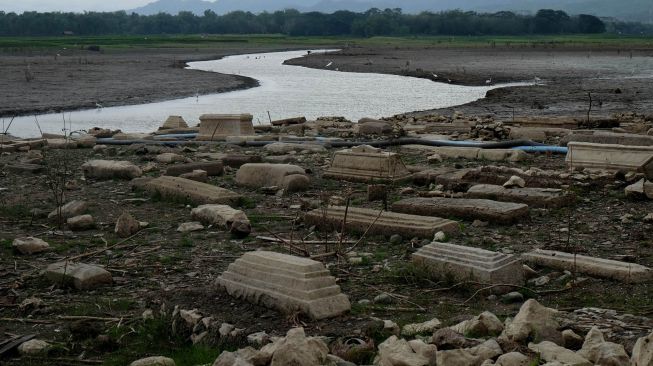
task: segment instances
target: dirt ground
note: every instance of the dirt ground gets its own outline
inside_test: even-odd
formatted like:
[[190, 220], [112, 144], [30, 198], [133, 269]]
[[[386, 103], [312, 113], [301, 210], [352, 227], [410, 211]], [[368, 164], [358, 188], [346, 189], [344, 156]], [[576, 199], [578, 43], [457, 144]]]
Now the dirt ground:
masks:
[[368, 48], [349, 48], [333, 54], [314, 54], [308, 57], [291, 60], [286, 63], [322, 69], [331, 62], [330, 69], [352, 72], [374, 72], [424, 77], [435, 81], [466, 85], [492, 85], [505, 83], [524, 82], [535, 85], [502, 88], [492, 92], [485, 99], [460, 106], [424, 112], [447, 114], [457, 111], [471, 115], [491, 115], [506, 119], [511, 118], [514, 110], [515, 116], [585, 116], [589, 103], [588, 93], [592, 93], [593, 103], [592, 117], [608, 117], [615, 113], [632, 112], [651, 115], [653, 108], [653, 50], [585, 49], [511, 47], [479, 48], [472, 47], [466, 48], [416, 47]]
[[[321, 172], [331, 153], [296, 156], [300, 164], [311, 171], [312, 188], [306, 192], [280, 197], [235, 186], [235, 169], [228, 169], [224, 176], [211, 178], [211, 183], [243, 194], [246, 198], [243, 207], [253, 224], [253, 233], [247, 239], [236, 239], [215, 227], [184, 235], [175, 231], [180, 223], [190, 221], [190, 209], [184, 204], [167, 202], [132, 190], [127, 180], [83, 181], [80, 165], [95, 155], [89, 148], [75, 151], [53, 150], [47, 152], [46, 161], [55, 162], [65, 157], [80, 188], [66, 191], [66, 200], [81, 199], [88, 201], [97, 224], [96, 230], [71, 233], [60, 231], [29, 211], [48, 212], [56, 206], [45, 185], [48, 175], [1, 173], [0, 178], [1, 195], [0, 231], [0, 335], [35, 334], [60, 347], [55, 353], [63, 364], [76, 364], [73, 359], [79, 355], [90, 361], [113, 361], [148, 356], [136, 349], [131, 338], [114, 336], [117, 328], [128, 329], [136, 323], [145, 309], [159, 310], [164, 303], [167, 308], [198, 309], [203, 313], [245, 329], [246, 334], [262, 331], [281, 336], [292, 326], [303, 325], [308, 333], [338, 338], [355, 336], [365, 329], [371, 316], [393, 320], [401, 324], [437, 318], [450, 325], [488, 309], [501, 317], [514, 316], [520, 304], [504, 304], [483, 294], [474, 294], [478, 287], [464, 286], [447, 289], [454, 284], [445, 278], [427, 277], [409, 265], [410, 254], [425, 243], [418, 238], [403, 238], [400, 244], [392, 244], [384, 237], [366, 236], [356, 249], [357, 253], [371, 253], [362, 264], [351, 264], [344, 258], [327, 257], [322, 259], [354, 305], [350, 314], [322, 321], [280, 315], [275, 311], [234, 299], [215, 286], [215, 280], [228, 265], [247, 250], [262, 249], [288, 252], [288, 246], [260, 239], [256, 236], [292, 238], [296, 243], [335, 234], [315, 231], [303, 223], [303, 215], [325, 195], [342, 197], [351, 190], [351, 205], [380, 209], [381, 203], [367, 202], [366, 185], [322, 179]], [[531, 209], [531, 219], [515, 225], [473, 226], [470, 220], [462, 220], [462, 235], [450, 239], [453, 243], [519, 254], [534, 248], [565, 249], [572, 245], [579, 253], [609, 258], [626, 258], [647, 266], [653, 265], [650, 234], [653, 224], [642, 222], [643, 216], [653, 211], [651, 201], [627, 201], [623, 195], [623, 182], [609, 180], [588, 188], [574, 187], [579, 199], [577, 205], [560, 209]], [[647, 316], [653, 313], [653, 290], [649, 284], [627, 284], [590, 277], [573, 289], [565, 288], [565, 283], [556, 281], [526, 292], [548, 306], [568, 311], [588, 306], [615, 309], [621, 312]], [[42, 271], [49, 263], [96, 251], [117, 244], [121, 246], [83, 257], [82, 261], [106, 266], [114, 276], [114, 285], [91, 291], [77, 291], [54, 285], [43, 278]], [[139, 220], [148, 222], [150, 227], [131, 240], [123, 242], [113, 232], [114, 222], [123, 211], [128, 211]], [[10, 249], [13, 238], [26, 235], [37, 236], [49, 242], [54, 250], [37, 256], [19, 256]], [[430, 165], [423, 154], [402, 151], [406, 164], [432, 168], [474, 167], [484, 162], [450, 160]], [[523, 168], [534, 166], [550, 169], [564, 169], [564, 157], [537, 155], [524, 162], [501, 165]], [[413, 196], [429, 188], [409, 184], [391, 186], [390, 201]], [[143, 166], [156, 156], [137, 154], [132, 147], [118, 148], [118, 158]], [[391, 305], [357, 305], [358, 300], [370, 300], [384, 292], [397, 296]], [[260, 150], [235, 147], [216, 147], [219, 152], [261, 154]], [[18, 305], [32, 296], [44, 301], [42, 307], [22, 309]], [[0, 165], [23, 157], [24, 152], [1, 156]], [[74, 321], [75, 316], [109, 318], [114, 320], [87, 322]], [[333, 250], [321, 245], [307, 245], [312, 255]], [[113, 346], [109, 348], [96, 336], [110, 335]], [[401, 196], [400, 189], [411, 186], [416, 192]], [[174, 149], [178, 153], [195, 160], [193, 152]], [[539, 269], [555, 278], [561, 274], [551, 270]], [[344, 240], [355, 242], [360, 237], [349, 234]], [[37, 359], [30, 360], [32, 365], [51, 364]], [[79, 327], [96, 329], [89, 336]], [[19, 359], [9, 359], [9, 364], [25, 364]], [[625, 214], [633, 215], [631, 220], [621, 221]]]

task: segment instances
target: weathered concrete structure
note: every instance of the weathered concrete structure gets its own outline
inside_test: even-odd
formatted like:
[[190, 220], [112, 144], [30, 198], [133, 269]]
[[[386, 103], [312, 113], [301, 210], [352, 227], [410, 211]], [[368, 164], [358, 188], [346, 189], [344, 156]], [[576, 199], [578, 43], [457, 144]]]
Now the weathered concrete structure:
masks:
[[386, 152], [366, 145], [362, 145], [349, 149], [336, 152], [331, 167], [323, 173], [323, 177], [328, 178], [359, 182], [391, 182], [400, 181], [408, 178], [411, 174], [401, 160], [398, 154]]
[[163, 176], [153, 179], [145, 178], [133, 181], [135, 187], [146, 191], [152, 194], [158, 194], [164, 199], [182, 201], [188, 201], [196, 205], [207, 204], [218, 204], [237, 205], [242, 196], [232, 191], [212, 185], [178, 177]]
[[575, 131], [561, 139], [560, 144], [562, 146], [566, 146], [571, 142], [577, 142], [599, 144], [625, 145], [632, 146], [653, 146], [653, 136], [642, 135], [638, 134], [620, 133], [616, 133], [604, 131], [584, 130], [578, 130], [580, 131]]
[[204, 141], [223, 140], [228, 136], [247, 136], [256, 135], [252, 123], [253, 117], [251, 114], [242, 114], [238, 115], [234, 114], [207, 114], [200, 116], [200, 130], [196, 140]]
[[363, 233], [367, 231], [370, 235], [384, 235], [389, 236], [397, 234], [407, 237], [433, 238], [434, 234], [441, 231], [453, 236], [459, 232], [458, 222], [441, 218], [412, 215], [385, 211], [380, 214], [379, 210], [372, 209], [335, 206], [331, 206], [327, 208], [313, 210], [306, 214], [305, 221], [310, 225], [314, 225], [327, 230], [340, 230], [346, 213], [345, 230], [354, 232]]
[[470, 219], [476, 219], [499, 223], [507, 224], [515, 222], [529, 216], [529, 209], [527, 205], [523, 204], [480, 199], [438, 198], [410, 198], [399, 201], [392, 205], [392, 211], [427, 216], [452, 217]]
[[111, 284], [113, 280], [110, 273], [101, 267], [82, 263], [60, 262], [49, 265], [45, 271], [45, 276], [51, 283], [70, 285], [79, 290], [86, 290], [93, 289], [100, 286]]
[[240, 167], [236, 174], [236, 184], [251, 188], [259, 188], [275, 186], [287, 192], [294, 192], [308, 189], [310, 183], [310, 179], [306, 174], [304, 169], [296, 165], [282, 164], [257, 163], [255, 164], [245, 164]]
[[126, 161], [100, 160], [90, 160], [81, 166], [83, 173], [86, 178], [101, 179], [112, 179], [116, 178], [123, 179], [133, 179], [142, 175], [142, 170], [137, 166], [130, 162]]
[[561, 270], [565, 270], [574, 271], [592, 276], [615, 279], [621, 281], [631, 283], [647, 282], [653, 280], [653, 271], [648, 267], [636, 264], [612, 260], [573, 254], [557, 251], [553, 251], [537, 249], [537, 250], [521, 255], [527, 261], [534, 264]]
[[227, 270], [221, 275], [217, 282], [221, 286], [232, 296], [290, 313], [299, 310], [307, 314], [314, 319], [322, 319], [340, 315], [350, 310], [351, 306], [348, 297], [341, 293], [341, 289], [322, 263], [309, 259], [272, 252], [264, 251], [256, 251], [246, 253], [229, 266]]
[[438, 274], [452, 276], [458, 281], [474, 280], [491, 284], [509, 284], [522, 285], [524, 281], [521, 261], [514, 256], [481, 249], [444, 243], [435, 242], [419, 249], [412, 257], [412, 261], [417, 264], [426, 266]]
[[471, 198], [489, 199], [498, 201], [509, 202], [523, 203], [533, 207], [556, 208], [566, 206], [574, 201], [574, 196], [565, 192], [561, 189], [547, 188], [507, 188], [497, 185], [482, 184], [473, 186], [466, 192], [466, 197]]
[[179, 176], [183, 174], [190, 173], [196, 170], [204, 170], [208, 176], [218, 176], [224, 174], [224, 167], [222, 161], [210, 161], [208, 162], [197, 162], [181, 164], [173, 165], [167, 168], [164, 175], [173, 176]]
[[172, 116], [172, 115], [168, 117], [164, 123], [160, 128], [160, 130], [180, 129], [189, 127], [185, 120], [180, 116]]
[[600, 169], [612, 171], [640, 171], [644, 173], [649, 177], [653, 177], [653, 146], [636, 146], [605, 144], [601, 144], [578, 142], [570, 142], [568, 145], [568, 152], [566, 158], [567, 165], [571, 168], [585, 168]]

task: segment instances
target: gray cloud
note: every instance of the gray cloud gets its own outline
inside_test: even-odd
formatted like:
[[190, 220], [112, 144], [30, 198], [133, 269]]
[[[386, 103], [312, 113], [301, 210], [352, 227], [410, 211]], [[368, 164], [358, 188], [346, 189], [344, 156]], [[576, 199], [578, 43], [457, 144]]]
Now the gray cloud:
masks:
[[153, 0], [113, 0], [109, 1], [105, 0], [0, 0], [0, 10], [7, 12], [40, 11], [72, 11], [76, 12], [89, 11], [112, 11], [125, 9], [129, 9], [144, 5]]

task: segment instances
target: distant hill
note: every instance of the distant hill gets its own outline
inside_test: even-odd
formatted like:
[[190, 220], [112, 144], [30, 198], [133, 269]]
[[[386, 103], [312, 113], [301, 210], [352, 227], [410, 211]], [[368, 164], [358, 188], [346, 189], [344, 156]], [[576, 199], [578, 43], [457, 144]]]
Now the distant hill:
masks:
[[591, 14], [603, 17], [612, 17], [625, 20], [653, 23], [653, 0], [496, 0], [469, 0], [465, 1], [455, 0], [218, 0], [214, 1], [196, 0], [157, 0], [145, 6], [127, 11], [147, 15], [163, 12], [176, 14], [180, 11], [190, 11], [197, 14], [201, 14], [208, 9], [220, 14], [238, 10], [250, 11], [255, 13], [293, 8], [302, 11], [309, 11], [332, 12], [339, 10], [347, 10], [361, 12], [374, 7], [381, 8], [400, 8], [407, 13], [416, 13], [422, 11], [439, 11], [455, 9], [489, 12], [508, 10], [524, 13], [531, 13], [544, 8], [550, 9], [563, 10], [571, 14]]

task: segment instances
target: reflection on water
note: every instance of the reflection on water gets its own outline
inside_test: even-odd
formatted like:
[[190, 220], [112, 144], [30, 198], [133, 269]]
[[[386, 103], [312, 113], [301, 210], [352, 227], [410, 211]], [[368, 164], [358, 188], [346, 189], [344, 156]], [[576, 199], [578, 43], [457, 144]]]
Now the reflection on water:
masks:
[[[95, 126], [133, 132], [149, 132], [157, 129], [169, 115], [182, 115], [190, 125], [198, 124], [200, 115], [208, 113], [253, 113], [255, 123], [268, 123], [268, 112], [273, 120], [304, 115], [310, 119], [322, 116], [343, 116], [355, 121], [362, 117], [383, 117], [405, 112], [460, 105], [482, 98], [491, 87], [469, 87], [437, 83], [424, 79], [390, 75], [363, 73], [347, 73], [328, 70], [320, 70], [282, 64], [284, 60], [304, 56], [306, 51], [281, 52], [232, 56], [220, 60], [189, 63], [189, 68], [193, 69], [248, 76], [259, 80], [260, 87], [226, 93], [207, 95], [147, 104], [70, 112], [66, 112], [66, 119], [71, 121], [73, 130], [84, 130]], [[39, 132], [33, 116], [16, 118], [9, 132], [20, 137], [38, 136]], [[37, 116], [43, 132], [59, 133], [63, 126], [61, 113]]]

